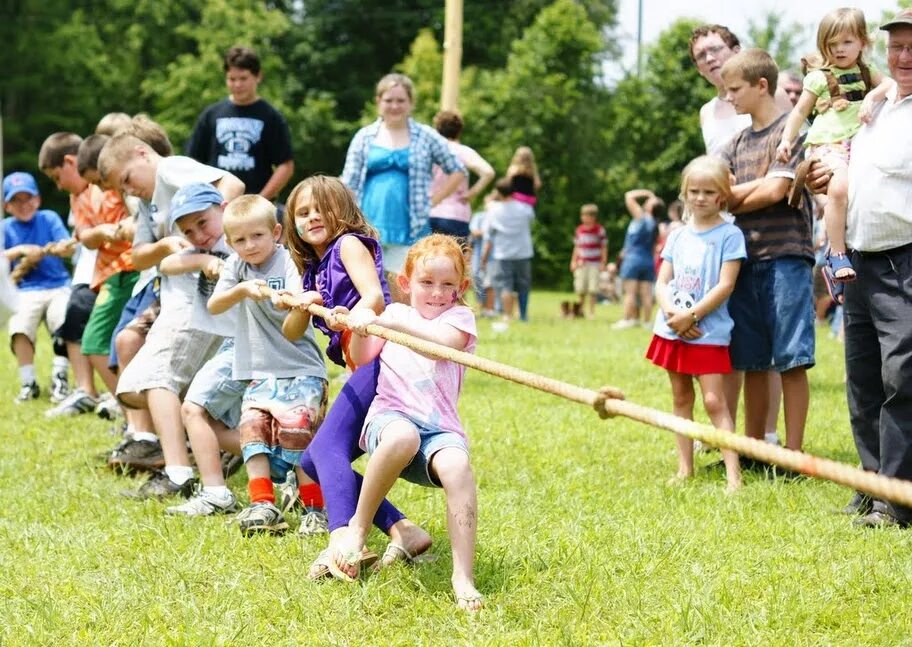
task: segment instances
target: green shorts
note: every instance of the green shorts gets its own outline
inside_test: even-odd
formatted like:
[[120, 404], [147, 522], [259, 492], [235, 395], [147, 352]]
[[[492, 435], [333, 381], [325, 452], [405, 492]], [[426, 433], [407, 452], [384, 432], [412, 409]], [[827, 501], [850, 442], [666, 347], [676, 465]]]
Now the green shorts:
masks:
[[123, 310], [132, 293], [133, 288], [139, 277], [138, 271], [115, 273], [103, 283], [100, 290], [82, 336], [82, 354], [87, 355], [109, 355], [111, 338]]

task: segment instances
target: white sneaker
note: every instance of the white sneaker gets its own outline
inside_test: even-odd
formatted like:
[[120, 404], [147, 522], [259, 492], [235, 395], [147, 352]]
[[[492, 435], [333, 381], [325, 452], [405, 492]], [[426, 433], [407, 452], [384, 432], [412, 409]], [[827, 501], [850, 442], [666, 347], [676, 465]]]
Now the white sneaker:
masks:
[[237, 500], [233, 493], [229, 491], [226, 497], [221, 497], [205, 490], [200, 485], [194, 495], [186, 502], [180, 505], [166, 508], [166, 513], [171, 515], [204, 516], [233, 513], [238, 510]]
[[123, 417], [123, 411], [115, 397], [106, 391], [100, 396], [95, 412], [100, 418], [108, 420], [114, 420], [119, 417]]
[[632, 328], [638, 326], [638, 321], [634, 319], [622, 319], [612, 324], [611, 328], [616, 330]]
[[780, 446], [781, 443], [778, 437], [777, 432], [767, 432], [764, 436], [764, 440], [768, 443], [774, 445]]

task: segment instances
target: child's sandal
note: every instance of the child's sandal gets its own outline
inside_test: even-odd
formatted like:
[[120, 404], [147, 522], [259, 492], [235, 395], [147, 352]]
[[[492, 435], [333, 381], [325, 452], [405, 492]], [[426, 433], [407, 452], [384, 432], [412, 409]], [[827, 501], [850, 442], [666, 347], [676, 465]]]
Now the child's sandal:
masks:
[[[853, 282], [856, 278], [856, 273], [851, 262], [845, 253], [836, 254], [834, 253], [828, 253], [826, 261], [831, 272], [831, 276], [834, 281], [844, 283]], [[838, 276], [836, 273], [842, 270], [849, 270], [842, 276]]]

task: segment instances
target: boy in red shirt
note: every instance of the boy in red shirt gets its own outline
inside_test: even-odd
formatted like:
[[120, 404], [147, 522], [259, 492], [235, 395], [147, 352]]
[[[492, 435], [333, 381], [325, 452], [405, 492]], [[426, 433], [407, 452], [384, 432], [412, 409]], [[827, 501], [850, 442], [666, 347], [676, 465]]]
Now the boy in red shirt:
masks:
[[588, 318], [595, 318], [595, 307], [599, 292], [599, 274], [606, 270], [608, 253], [606, 231], [598, 222], [598, 207], [594, 204], [585, 204], [581, 207], [580, 216], [581, 224], [575, 229], [574, 246], [570, 266], [574, 279], [574, 290], [579, 298], [579, 311], [583, 312], [587, 294], [589, 298]]

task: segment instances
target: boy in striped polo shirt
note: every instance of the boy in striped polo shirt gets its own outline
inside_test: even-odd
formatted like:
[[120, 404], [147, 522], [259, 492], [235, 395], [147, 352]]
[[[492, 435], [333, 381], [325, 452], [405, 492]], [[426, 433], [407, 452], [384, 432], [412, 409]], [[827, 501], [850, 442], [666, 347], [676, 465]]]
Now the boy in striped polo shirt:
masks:
[[599, 274], [607, 268], [607, 238], [605, 230], [598, 222], [598, 207], [594, 204], [584, 204], [580, 211], [580, 225], [575, 229], [574, 246], [570, 266], [574, 279], [574, 290], [579, 298], [579, 311], [583, 313], [587, 294], [589, 298], [588, 318], [594, 318], [596, 304], [599, 292]]

